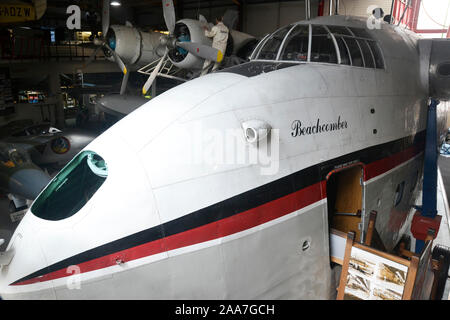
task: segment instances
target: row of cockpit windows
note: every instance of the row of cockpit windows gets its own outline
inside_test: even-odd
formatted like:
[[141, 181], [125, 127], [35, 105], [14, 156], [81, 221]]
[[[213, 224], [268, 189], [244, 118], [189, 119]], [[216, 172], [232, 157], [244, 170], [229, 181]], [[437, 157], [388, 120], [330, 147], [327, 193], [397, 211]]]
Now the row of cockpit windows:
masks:
[[351, 66], [371, 68], [384, 69], [384, 62], [381, 50], [376, 42], [366, 30], [362, 28], [358, 28], [339, 26], [303, 25], [298, 24], [287, 26], [264, 38], [257, 47], [251, 57], [252, 60], [258, 60], [306, 62], [338, 63]]

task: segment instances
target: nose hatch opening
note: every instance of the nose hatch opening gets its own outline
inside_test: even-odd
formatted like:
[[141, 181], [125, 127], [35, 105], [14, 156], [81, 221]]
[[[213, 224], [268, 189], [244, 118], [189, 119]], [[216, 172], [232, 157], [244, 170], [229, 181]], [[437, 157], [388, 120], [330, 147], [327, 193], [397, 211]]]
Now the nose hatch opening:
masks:
[[39, 196], [33, 204], [30, 211], [36, 216], [45, 220], [58, 221], [69, 217], [77, 213], [93, 196], [105, 181], [108, 175], [108, 168], [106, 163], [103, 158], [94, 152], [90, 151], [84, 151], [77, 156], [67, 165], [62, 170]]

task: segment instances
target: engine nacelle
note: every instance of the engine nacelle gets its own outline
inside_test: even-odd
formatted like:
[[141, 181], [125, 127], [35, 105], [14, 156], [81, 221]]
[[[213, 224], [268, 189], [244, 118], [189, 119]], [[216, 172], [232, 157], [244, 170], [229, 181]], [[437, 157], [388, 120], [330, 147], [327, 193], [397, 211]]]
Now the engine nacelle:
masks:
[[[154, 32], [146, 33], [148, 32], [142, 32], [135, 28], [127, 25], [112, 25], [109, 29], [106, 38], [107, 43], [120, 57], [126, 65], [132, 65], [143, 66], [154, 61], [160, 57], [156, 53], [156, 48], [160, 43], [161, 34]], [[105, 55], [109, 60], [114, 61], [112, 55], [106, 50]]]
[[[212, 45], [212, 40], [204, 35], [203, 23], [197, 20], [189, 19], [182, 19], [176, 23], [174, 33], [175, 38], [179, 41], [188, 41], [202, 44], [210, 46]], [[169, 51], [169, 57], [171, 61], [176, 67], [184, 69], [201, 69], [203, 66], [204, 60], [198, 57], [193, 54], [186, 51], [181, 48], [176, 47]]]
[[450, 39], [419, 39], [419, 45], [421, 64], [421, 81], [424, 88], [428, 91], [430, 96], [437, 99], [448, 100], [450, 99]]

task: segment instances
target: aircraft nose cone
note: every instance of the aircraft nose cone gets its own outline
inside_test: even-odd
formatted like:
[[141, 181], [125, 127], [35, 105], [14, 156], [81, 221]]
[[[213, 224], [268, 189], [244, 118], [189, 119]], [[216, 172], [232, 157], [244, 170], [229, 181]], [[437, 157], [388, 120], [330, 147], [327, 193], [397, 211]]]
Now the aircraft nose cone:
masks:
[[9, 187], [10, 193], [17, 195], [30, 200], [34, 200], [51, 179], [49, 175], [38, 169], [24, 169], [16, 172], [12, 175], [9, 181]]

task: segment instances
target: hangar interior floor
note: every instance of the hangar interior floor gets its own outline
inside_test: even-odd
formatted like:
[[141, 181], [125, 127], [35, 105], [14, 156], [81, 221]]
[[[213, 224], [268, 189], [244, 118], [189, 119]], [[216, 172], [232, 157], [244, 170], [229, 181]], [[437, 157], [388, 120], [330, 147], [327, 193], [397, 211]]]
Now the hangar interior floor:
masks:
[[[441, 226], [437, 237], [434, 242], [434, 245], [438, 244], [450, 247], [450, 211], [449, 207], [450, 197], [450, 157], [439, 156], [439, 163], [438, 188], [437, 206], [438, 214], [442, 216]], [[10, 238], [20, 221], [12, 222], [9, 212], [9, 198], [4, 197], [0, 199], [0, 239], [5, 239], [5, 243], [0, 246], [0, 251], [5, 250]], [[445, 291], [443, 295], [443, 300], [450, 300], [450, 274], [446, 284]], [[411, 242], [411, 251], [414, 251], [414, 241]], [[418, 198], [417, 205], [421, 203], [421, 197]], [[338, 273], [337, 276], [336, 282], [340, 278]]]

